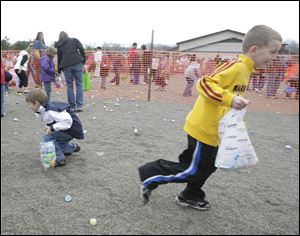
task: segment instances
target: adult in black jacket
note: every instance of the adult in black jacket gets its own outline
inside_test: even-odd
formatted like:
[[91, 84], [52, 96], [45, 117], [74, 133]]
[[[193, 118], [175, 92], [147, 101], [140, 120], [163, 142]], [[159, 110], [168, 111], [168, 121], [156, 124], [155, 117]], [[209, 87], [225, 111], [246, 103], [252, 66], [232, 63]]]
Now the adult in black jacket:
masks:
[[[56, 43], [58, 60], [58, 72], [63, 71], [66, 81], [67, 87], [67, 95], [69, 104], [71, 108], [78, 112], [82, 111], [83, 103], [83, 91], [82, 84], [83, 70], [83, 66], [86, 60], [84, 49], [81, 43], [78, 39], [74, 38], [69, 38], [66, 32], [62, 31], [59, 35], [59, 41]], [[74, 79], [76, 86], [76, 97], [75, 99], [73, 85]]]

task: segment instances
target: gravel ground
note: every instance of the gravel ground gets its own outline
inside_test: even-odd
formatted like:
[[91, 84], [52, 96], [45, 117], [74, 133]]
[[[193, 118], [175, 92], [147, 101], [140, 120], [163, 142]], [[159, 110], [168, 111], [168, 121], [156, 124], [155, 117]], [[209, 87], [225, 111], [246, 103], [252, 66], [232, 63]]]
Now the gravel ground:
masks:
[[[12, 94], [6, 97], [7, 116], [1, 119], [1, 234], [132, 234], [136, 235], [140, 234], [219, 234], [286, 234], [299, 235], [299, 114], [290, 115], [278, 113], [254, 112], [250, 110], [247, 114], [247, 124], [250, 136], [260, 161], [255, 167], [239, 172], [226, 172], [218, 170], [208, 180], [204, 189], [212, 205], [211, 210], [202, 212], [176, 205], [174, 199], [176, 195], [184, 186], [183, 184], [171, 184], [162, 186], [154, 191], [150, 203], [144, 207], [139, 198], [139, 181], [137, 168], [147, 162], [161, 158], [175, 161], [186, 145], [186, 136], [182, 129], [185, 118], [193, 104], [158, 102], [146, 102], [121, 98], [117, 101], [121, 106], [115, 106], [116, 99], [86, 98], [85, 109], [80, 115], [86, 134], [86, 139], [77, 143], [83, 148], [80, 152], [68, 157], [66, 166], [45, 172], [39, 160], [39, 144], [43, 128], [40, 121], [25, 104], [24, 97]], [[74, 199], [67, 204], [63, 199], [68, 193]], [[88, 223], [91, 218], [97, 218], [97, 223], [94, 227]], [[132, 125], [136, 126], [140, 133], [139, 137], [134, 135]], [[54, 100], [64, 100], [67, 98], [55, 94]], [[284, 145], [291, 145], [293, 149], [286, 149]], [[114, 111], [106, 111], [104, 106], [108, 107]]]

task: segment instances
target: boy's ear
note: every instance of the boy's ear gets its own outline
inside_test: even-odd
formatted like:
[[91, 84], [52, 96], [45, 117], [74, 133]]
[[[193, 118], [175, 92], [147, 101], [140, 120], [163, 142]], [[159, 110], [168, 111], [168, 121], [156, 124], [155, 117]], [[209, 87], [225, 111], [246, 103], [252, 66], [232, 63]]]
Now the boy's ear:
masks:
[[255, 46], [252, 46], [249, 50], [250, 53], [253, 54], [251, 53], [256, 53], [257, 51], [257, 46], [253, 45]]
[[32, 102], [34, 104], [32, 105], [40, 104], [37, 100], [36, 100]]
[[249, 52], [250, 55], [254, 57], [255, 56], [256, 56], [257, 51], [258, 47], [254, 45], [255, 46], [250, 47]]

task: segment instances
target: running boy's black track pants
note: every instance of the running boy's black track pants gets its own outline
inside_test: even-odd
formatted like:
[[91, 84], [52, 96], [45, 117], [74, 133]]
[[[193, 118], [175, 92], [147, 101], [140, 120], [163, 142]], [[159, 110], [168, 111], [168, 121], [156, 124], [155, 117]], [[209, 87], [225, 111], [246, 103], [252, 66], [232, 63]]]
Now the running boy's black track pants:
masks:
[[152, 190], [156, 188], [161, 184], [174, 183], [188, 183], [185, 190], [181, 193], [188, 199], [203, 200], [205, 196], [205, 192], [201, 188], [210, 175], [217, 169], [214, 165], [218, 149], [218, 148], [200, 142], [188, 135], [188, 148], [179, 155], [179, 163], [160, 159], [140, 167], [139, 170], [140, 177], [144, 187]]

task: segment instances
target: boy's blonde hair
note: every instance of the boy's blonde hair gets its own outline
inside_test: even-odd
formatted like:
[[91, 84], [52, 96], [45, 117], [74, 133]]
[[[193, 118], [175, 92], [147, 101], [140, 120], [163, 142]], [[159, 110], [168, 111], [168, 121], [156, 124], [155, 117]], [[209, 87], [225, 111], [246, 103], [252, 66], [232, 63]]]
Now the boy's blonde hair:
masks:
[[26, 98], [26, 102], [29, 103], [29, 102], [31, 103], [35, 103], [37, 101], [41, 104], [45, 103], [48, 99], [48, 97], [46, 93], [43, 89], [39, 88], [36, 88], [32, 90], [27, 94]]
[[243, 53], [245, 53], [249, 52], [249, 51], [252, 46], [263, 47], [267, 46], [271, 40], [276, 40], [282, 42], [282, 38], [280, 34], [276, 31], [269, 27], [265, 25], [257, 25], [248, 31], [243, 41]]
[[46, 53], [47, 55], [54, 56], [56, 55], [57, 51], [56, 49], [52, 47], [48, 47]]

